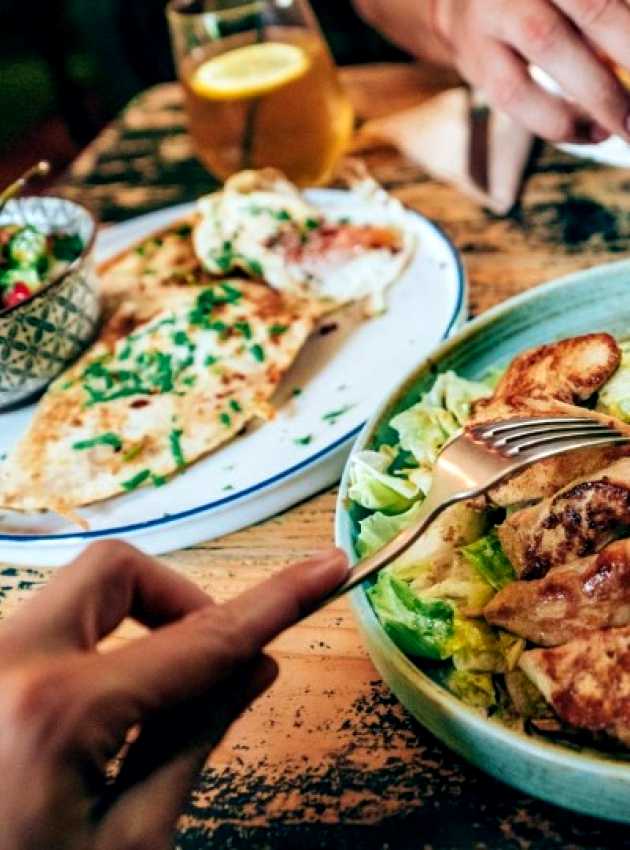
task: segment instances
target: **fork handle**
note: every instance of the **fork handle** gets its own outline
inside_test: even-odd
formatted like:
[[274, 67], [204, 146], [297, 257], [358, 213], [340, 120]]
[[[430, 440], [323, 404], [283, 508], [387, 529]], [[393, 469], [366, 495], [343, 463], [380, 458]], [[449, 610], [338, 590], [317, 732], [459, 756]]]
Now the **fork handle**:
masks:
[[451, 494], [445, 497], [433, 487], [422, 505], [419, 515], [413, 525], [402, 531], [389, 542], [372, 555], [361, 560], [351, 569], [347, 578], [338, 588], [318, 603], [316, 607], [310, 610], [309, 614], [320, 609], [359, 585], [366, 579], [394, 561], [410, 547], [426, 530], [437, 517], [449, 506], [468, 497], [469, 494], [461, 493]]

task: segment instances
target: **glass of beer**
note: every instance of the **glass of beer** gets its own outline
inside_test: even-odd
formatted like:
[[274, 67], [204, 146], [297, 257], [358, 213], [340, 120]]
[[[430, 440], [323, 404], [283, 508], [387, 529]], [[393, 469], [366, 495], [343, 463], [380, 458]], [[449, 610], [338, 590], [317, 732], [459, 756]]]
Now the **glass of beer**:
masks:
[[272, 166], [283, 171], [289, 179], [301, 186], [323, 184], [331, 175], [337, 160], [349, 143], [353, 126], [353, 109], [340, 84], [335, 67], [314, 15], [305, 0], [170, 0], [167, 11], [178, 73], [184, 88], [190, 133], [198, 156], [211, 172], [222, 180], [239, 170]]

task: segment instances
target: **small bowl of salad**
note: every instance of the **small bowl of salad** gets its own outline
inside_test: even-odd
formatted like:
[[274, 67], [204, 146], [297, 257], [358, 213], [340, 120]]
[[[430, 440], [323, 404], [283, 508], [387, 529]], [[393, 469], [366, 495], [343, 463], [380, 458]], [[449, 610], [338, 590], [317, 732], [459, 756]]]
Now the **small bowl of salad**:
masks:
[[44, 196], [10, 200], [0, 212], [0, 409], [15, 405], [38, 393], [83, 352], [95, 335], [100, 313], [99, 287], [94, 260], [96, 222], [87, 209], [67, 199]]

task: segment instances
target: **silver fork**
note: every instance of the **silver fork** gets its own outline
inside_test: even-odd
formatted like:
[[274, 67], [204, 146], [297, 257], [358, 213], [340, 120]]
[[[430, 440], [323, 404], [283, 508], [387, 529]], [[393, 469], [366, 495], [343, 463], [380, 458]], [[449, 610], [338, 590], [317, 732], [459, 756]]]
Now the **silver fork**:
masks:
[[352, 568], [346, 580], [322, 605], [352, 589], [393, 561], [411, 546], [446, 508], [458, 502], [476, 497], [538, 461], [576, 450], [630, 442], [630, 437], [592, 418], [542, 417], [538, 418], [517, 418], [470, 427], [459, 433], [443, 447], [435, 462], [432, 487], [423, 504], [418, 520], [375, 553], [361, 561]]

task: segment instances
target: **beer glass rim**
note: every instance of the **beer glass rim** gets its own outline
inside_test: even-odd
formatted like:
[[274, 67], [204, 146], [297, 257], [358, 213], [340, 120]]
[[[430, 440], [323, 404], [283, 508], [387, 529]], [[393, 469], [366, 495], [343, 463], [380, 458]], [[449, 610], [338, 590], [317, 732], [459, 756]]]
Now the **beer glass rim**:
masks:
[[[272, 0], [238, 0], [232, 5], [221, 8], [225, 0], [211, 0], [202, 11], [188, 11], [187, 7], [193, 5], [192, 0], [169, 0], [166, 6], [166, 12], [168, 17], [174, 20], [182, 21], [186, 19], [201, 19], [209, 16], [216, 20], [228, 20], [263, 11], [273, 4]], [[276, 5], [285, 7], [292, 4], [292, 0], [284, 1], [280, 0]]]

